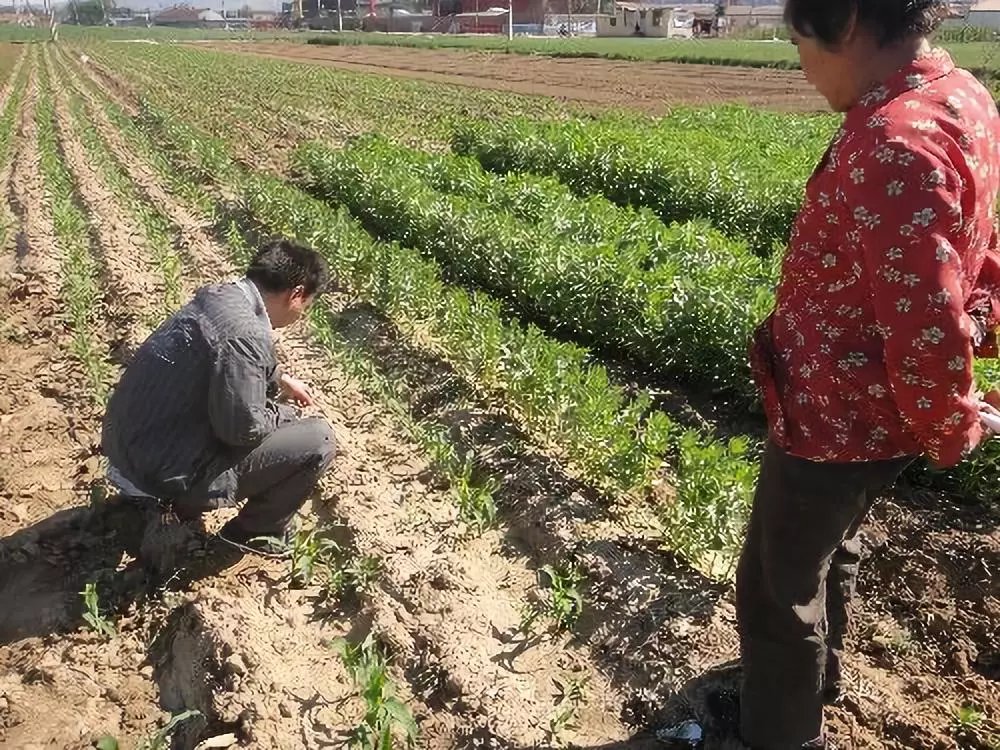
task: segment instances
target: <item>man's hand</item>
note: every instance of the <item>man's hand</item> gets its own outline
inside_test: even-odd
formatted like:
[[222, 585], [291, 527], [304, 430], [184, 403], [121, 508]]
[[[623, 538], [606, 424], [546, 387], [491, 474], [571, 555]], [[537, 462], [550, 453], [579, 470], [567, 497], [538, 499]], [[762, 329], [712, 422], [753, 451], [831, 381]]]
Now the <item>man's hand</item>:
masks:
[[286, 374], [282, 374], [280, 379], [281, 393], [282, 397], [295, 403], [300, 406], [311, 406], [313, 403], [313, 398], [307, 385], [303, 382]]

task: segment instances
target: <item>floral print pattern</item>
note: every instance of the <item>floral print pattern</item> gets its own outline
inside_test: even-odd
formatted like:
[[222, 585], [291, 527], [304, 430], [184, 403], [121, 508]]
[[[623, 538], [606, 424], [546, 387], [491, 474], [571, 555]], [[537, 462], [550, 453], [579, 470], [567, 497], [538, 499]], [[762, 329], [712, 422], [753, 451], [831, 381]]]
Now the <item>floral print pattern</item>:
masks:
[[757, 332], [752, 359], [774, 440], [791, 454], [819, 461], [864, 461], [923, 454], [942, 467], [956, 463], [982, 439], [972, 373], [973, 358], [985, 332], [996, 326], [1000, 303], [1000, 270], [994, 208], [1000, 183], [1000, 119], [991, 95], [970, 73], [956, 68], [946, 52], [937, 50], [921, 57], [866, 94], [849, 113], [810, 180], [785, 256], [774, 310]]

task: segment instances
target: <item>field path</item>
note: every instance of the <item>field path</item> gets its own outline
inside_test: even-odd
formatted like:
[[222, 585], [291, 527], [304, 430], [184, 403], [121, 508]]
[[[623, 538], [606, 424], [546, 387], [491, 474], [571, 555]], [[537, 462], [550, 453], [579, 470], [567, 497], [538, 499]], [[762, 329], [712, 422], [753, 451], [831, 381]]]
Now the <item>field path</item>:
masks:
[[680, 63], [616, 61], [603, 59], [569, 58], [361, 45], [355, 46], [331, 46], [279, 43], [218, 43], [207, 45], [217, 49], [332, 66], [342, 69], [419, 79], [434, 82], [538, 96], [546, 96], [601, 108], [622, 108], [660, 114], [673, 105], [733, 102], [788, 111], [827, 111], [826, 103], [818, 96], [799, 71]]

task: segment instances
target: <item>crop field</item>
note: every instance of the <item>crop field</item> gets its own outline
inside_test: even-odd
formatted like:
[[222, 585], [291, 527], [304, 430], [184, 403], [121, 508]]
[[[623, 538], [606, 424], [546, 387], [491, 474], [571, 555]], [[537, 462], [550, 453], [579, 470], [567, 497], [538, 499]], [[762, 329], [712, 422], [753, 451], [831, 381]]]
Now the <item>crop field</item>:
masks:
[[[405, 34], [379, 34], [359, 32], [344, 32], [309, 38], [309, 43], [335, 46], [364, 45], [464, 49], [520, 54], [578, 58], [600, 58], [649, 62], [675, 62], [766, 67], [789, 69], [798, 68], [798, 58], [794, 46], [786, 40], [770, 39], [623, 39], [584, 37], [569, 39], [559, 38], [517, 37], [511, 40], [493, 35]], [[1000, 68], [1000, 56], [994, 41], [951, 41], [947, 39], [942, 43], [962, 66], [982, 72], [996, 73]]]
[[[0, 44], [0, 354], [0, 747], [7, 748], [470, 748], [657, 748], [656, 729], [691, 718], [704, 722], [707, 749], [738, 750], [706, 716], [703, 694], [736, 678], [732, 579], [758, 466], [765, 424], [747, 370], [746, 339], [770, 307], [785, 239], [807, 177], [837, 126], [836, 118], [721, 103], [712, 107], [672, 106], [659, 116], [566, 97], [390, 75], [203, 45], [137, 44], [69, 34], [58, 43]], [[109, 491], [99, 450], [100, 421], [110, 388], [142, 339], [201, 285], [235, 277], [258, 242], [280, 234], [311, 244], [327, 257], [338, 283], [303, 322], [277, 336], [280, 359], [319, 394], [314, 410], [335, 425], [339, 455], [306, 510], [289, 562], [208, 555], [204, 540], [227, 516], [213, 513], [201, 530], [125, 508]], [[846, 698], [828, 711], [830, 731], [842, 749], [998, 750], [1000, 743], [1000, 448], [991, 445], [949, 473], [916, 465], [879, 505], [869, 523]], [[982, 382], [1000, 377], [996, 364], [981, 364]]]

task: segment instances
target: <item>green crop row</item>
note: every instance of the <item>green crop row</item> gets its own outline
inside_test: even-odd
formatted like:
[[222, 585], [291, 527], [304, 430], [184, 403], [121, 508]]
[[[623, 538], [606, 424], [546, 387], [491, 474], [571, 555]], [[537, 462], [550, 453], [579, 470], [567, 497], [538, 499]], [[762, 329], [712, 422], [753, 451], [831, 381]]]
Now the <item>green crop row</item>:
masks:
[[[746, 443], [739, 440], [723, 443], [676, 428], [664, 414], [650, 410], [649, 397], [643, 393], [632, 399], [611, 383], [604, 369], [588, 365], [586, 351], [545, 337], [538, 329], [506, 323], [495, 300], [442, 283], [439, 267], [413, 250], [373, 240], [344, 209], [339, 211], [274, 177], [243, 173], [227, 159], [223, 146], [161, 113], [150, 111], [146, 120], [160, 143], [170, 149], [176, 164], [207, 179], [224, 180], [247, 212], [266, 232], [296, 237], [322, 250], [342, 283], [447, 359], [461, 375], [506, 404], [529, 432], [556, 449], [597, 485], [622, 490], [650, 485], [665, 454], [674, 453], [677, 467], [691, 467], [691, 473], [678, 477], [676, 498], [661, 508], [665, 536], [680, 553], [697, 562], [710, 550], [731, 555], [738, 544], [756, 470], [745, 457]], [[698, 477], [707, 467], [719, 491], [706, 492]]]
[[96, 337], [102, 308], [100, 266], [91, 251], [88, 219], [76, 201], [73, 179], [64, 163], [59, 147], [48, 75], [44, 66], [38, 66], [41, 89], [35, 113], [35, 123], [37, 128], [40, 167], [51, 209], [56, 242], [60, 253], [60, 262], [63, 279], [62, 297], [73, 334], [73, 352], [83, 365], [90, 381], [95, 398], [102, 404], [107, 395], [110, 369]]
[[705, 218], [730, 237], [746, 239], [757, 254], [768, 255], [785, 242], [801, 201], [805, 182], [822, 152], [821, 126], [811, 126], [800, 136], [782, 135], [779, 121], [756, 120], [756, 129], [735, 138], [731, 127], [709, 127], [702, 118], [680, 115], [675, 127], [669, 118], [654, 126], [634, 126], [615, 120], [550, 123], [521, 120], [499, 123], [472, 123], [457, 129], [451, 143], [457, 153], [477, 158], [486, 169], [500, 173], [531, 172], [556, 176], [581, 195], [601, 194], [619, 205], [648, 206], [665, 221]]
[[141, 229], [145, 242], [152, 251], [154, 261], [161, 274], [162, 298], [152, 312], [156, 318], [152, 322], [153, 328], [164, 317], [181, 306], [181, 259], [174, 245], [174, 234], [170, 220], [142, 198], [128, 176], [118, 164], [96, 130], [86, 123], [86, 114], [78, 96], [71, 96], [69, 104], [74, 130], [78, 134], [90, 161], [98, 167], [105, 183], [123, 207], [127, 207]]
[[518, 114], [538, 116], [560, 116], [570, 108], [553, 100], [375, 74], [352, 72], [329, 67], [198, 48], [188, 45], [139, 45], [94, 43], [86, 46], [86, 54], [137, 85], [152, 102], [234, 146], [243, 146], [249, 138], [262, 149], [305, 131], [316, 137], [339, 138], [362, 132], [380, 132], [422, 143], [431, 141], [446, 144], [455, 125], [469, 119], [497, 119]]
[[[413, 248], [438, 261], [454, 282], [479, 288], [512, 304], [519, 314], [586, 343], [616, 348], [635, 361], [736, 395], [744, 405], [755, 401], [746, 354], [752, 328], [772, 303], [764, 265], [744, 248], [702, 225], [665, 226], [649, 214], [621, 211], [601, 201], [572, 198], [558, 183], [526, 177], [494, 178], [468, 160], [425, 155], [370, 137], [340, 151], [309, 143], [297, 151], [293, 163], [312, 192], [348, 207], [372, 232]], [[458, 191], [459, 195], [440, 192], [435, 186]]]
[[[9, 95], [5, 103], [0, 119], [0, 171], [9, 165], [11, 157], [11, 147], [12, 137], [16, 131], [16, 123], [27, 82], [28, 65], [23, 64], [24, 57], [20, 56], [13, 64], [14, 69], [11, 74], [16, 76], [12, 83]], [[12, 218], [5, 206], [0, 212], [0, 242], [5, 244], [8, 232], [11, 226]]]

